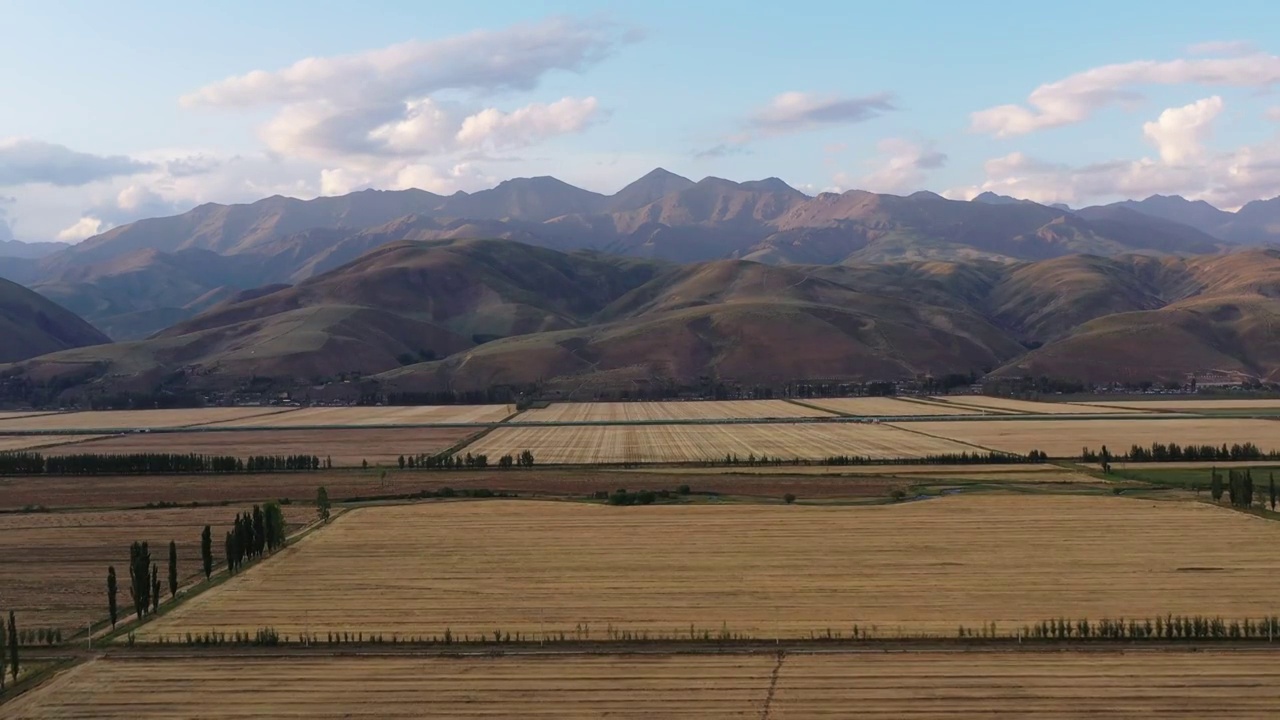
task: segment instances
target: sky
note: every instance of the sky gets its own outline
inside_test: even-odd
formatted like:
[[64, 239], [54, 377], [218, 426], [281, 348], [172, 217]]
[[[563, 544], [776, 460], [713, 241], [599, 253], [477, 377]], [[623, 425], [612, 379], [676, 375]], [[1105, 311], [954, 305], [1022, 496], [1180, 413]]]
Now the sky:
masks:
[[1085, 0], [1052, 8], [1041, 3], [812, 0], [806, 3], [505, 1], [466, 3], [293, 1], [208, 3], [0, 1], [0, 239], [76, 241], [142, 217], [174, 214], [206, 202], [248, 202], [275, 194], [307, 198], [365, 189], [420, 188], [439, 193], [482, 190], [508, 178], [550, 175], [594, 191], [612, 193], [657, 166], [696, 180], [711, 175], [741, 181], [774, 176], [809, 194], [860, 189], [898, 194], [929, 190], [960, 200], [985, 191], [1075, 206], [1174, 193], [1229, 209], [1280, 194], [1280, 6], [1269, 0], [1196, 3]]

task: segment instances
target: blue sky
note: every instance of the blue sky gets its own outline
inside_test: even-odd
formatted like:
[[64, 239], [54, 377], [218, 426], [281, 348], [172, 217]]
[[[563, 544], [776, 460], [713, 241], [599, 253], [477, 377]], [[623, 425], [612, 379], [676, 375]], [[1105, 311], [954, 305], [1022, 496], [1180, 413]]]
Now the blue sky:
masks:
[[1228, 208], [1280, 193], [1280, 59], [1275, 2], [1203, 4], [1078, 2], [1065, 9], [1009, 2], [610, 3], [556, 2], [417, 3], [226, 2], [203, 6], [172, 3], [0, 2], [6, 37], [0, 56], [0, 238], [76, 240], [139, 217], [183, 211], [201, 202], [241, 202], [276, 193], [308, 197], [370, 187], [419, 187], [438, 192], [481, 189], [508, 177], [550, 174], [593, 190], [611, 192], [657, 165], [696, 179], [712, 174], [737, 180], [776, 176], [809, 193], [857, 188], [904, 194], [923, 188], [964, 199], [984, 190], [1075, 205], [1177, 192]]

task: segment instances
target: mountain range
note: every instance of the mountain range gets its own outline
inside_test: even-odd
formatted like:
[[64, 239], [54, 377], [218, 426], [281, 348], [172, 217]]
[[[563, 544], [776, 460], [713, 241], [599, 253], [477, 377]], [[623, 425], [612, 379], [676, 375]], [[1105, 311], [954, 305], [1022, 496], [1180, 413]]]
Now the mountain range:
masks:
[[712, 177], [695, 182], [658, 168], [609, 197], [545, 177], [513, 179], [485, 191], [443, 196], [419, 190], [361, 192], [306, 201], [276, 196], [246, 205], [203, 205], [181, 215], [137, 221], [36, 259], [0, 260], [0, 276], [26, 285], [81, 315], [115, 340], [143, 339], [245, 290], [273, 284], [295, 284], [335, 268], [387, 243], [409, 239], [500, 238], [563, 251], [589, 249], [612, 254], [685, 263], [739, 258], [775, 265], [852, 265], [900, 261], [986, 259], [1001, 262], [1033, 261], [1073, 254], [1201, 254], [1271, 242], [1280, 231], [1280, 201], [1252, 203], [1235, 214], [1178, 198], [1153, 197], [1141, 202], [1073, 210], [984, 194], [972, 202], [953, 201], [925, 191], [905, 197], [854, 191], [807, 196], [775, 178], [739, 183]]
[[1233, 214], [1173, 196], [1076, 209], [986, 194], [964, 203], [922, 191], [905, 197], [856, 191], [810, 197], [774, 178], [740, 184], [712, 177], [695, 182], [658, 169], [608, 197], [546, 177], [511, 180], [485, 191], [442, 196], [418, 190], [362, 192], [307, 201], [274, 196], [248, 205], [204, 205], [178, 216], [143, 220], [35, 257], [0, 258], [0, 274], [30, 286], [39, 296], [10, 283], [0, 286], [0, 327], [10, 328], [0, 381], [100, 392], [178, 387], [208, 391], [234, 390], [255, 379], [295, 388], [356, 376], [400, 390], [481, 389], [498, 385], [618, 389], [659, 380], [679, 384], [714, 378], [767, 385], [816, 378], [871, 380], [946, 373], [1041, 376], [1091, 383], [1121, 380], [1171, 380], [1210, 371], [1280, 381], [1280, 343], [1273, 332], [1280, 295], [1280, 251], [1264, 248], [1280, 230], [1280, 200], [1254, 202]]

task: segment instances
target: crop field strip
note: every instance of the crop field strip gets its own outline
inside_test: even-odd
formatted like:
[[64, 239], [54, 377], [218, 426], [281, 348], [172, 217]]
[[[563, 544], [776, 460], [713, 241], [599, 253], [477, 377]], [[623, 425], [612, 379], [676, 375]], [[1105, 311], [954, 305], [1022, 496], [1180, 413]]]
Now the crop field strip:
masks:
[[829, 398], [807, 399], [800, 401], [807, 405], [817, 407], [839, 414], [857, 416], [878, 417], [931, 416], [1001, 414], [999, 410], [962, 407], [939, 402], [928, 402], [876, 397], [858, 397], [854, 398]]
[[948, 438], [978, 446], [1006, 452], [1025, 453], [1038, 448], [1053, 457], [1079, 457], [1084, 446], [1096, 451], [1105, 443], [1113, 453], [1125, 453], [1132, 445], [1149, 446], [1154, 442], [1216, 445], [1252, 442], [1264, 451], [1280, 450], [1280, 422], [1262, 419], [1152, 417], [1148, 418], [1085, 419], [1019, 419], [948, 421], [911, 421], [891, 424], [892, 426]]
[[354, 467], [366, 460], [371, 464], [393, 465], [403, 455], [436, 453], [463, 441], [477, 432], [477, 428], [446, 427], [442, 428], [399, 428], [395, 429], [349, 428], [326, 430], [244, 430], [220, 432], [199, 431], [156, 434], [131, 434], [92, 442], [82, 446], [85, 452], [117, 454], [164, 452], [238, 456], [307, 454], [318, 456], [323, 461], [330, 457], [335, 466]]
[[826, 412], [783, 400], [735, 400], [729, 401], [621, 402], [555, 403], [546, 408], [526, 410], [513, 419], [512, 423], [539, 422], [637, 422], [699, 420], [833, 417], [834, 413]]
[[174, 428], [198, 426], [244, 418], [283, 413], [286, 409], [275, 407], [215, 407], [210, 408], [163, 410], [93, 411], [57, 413], [12, 419], [0, 419], [0, 432], [18, 432], [75, 430], [108, 431], [154, 428]]
[[[151, 545], [151, 553], [163, 576], [167, 571], [168, 544], [171, 539], [178, 543], [180, 576], [189, 578], [200, 572], [199, 536], [205, 524], [213, 525], [215, 556], [221, 561], [222, 537], [242, 507], [216, 507], [51, 513], [0, 514], [0, 583], [6, 610], [14, 610], [28, 628], [57, 627], [67, 630], [83, 629], [88, 620], [99, 621], [107, 616], [105, 581], [108, 565], [114, 565], [120, 578], [122, 618], [128, 602], [128, 565], [131, 542], [146, 539]], [[311, 520], [310, 508], [300, 510], [284, 507], [288, 522]]]
[[257, 659], [237, 657], [152, 660], [99, 660], [71, 670], [40, 689], [2, 707], [4, 717], [10, 720], [43, 720], [49, 718], [108, 720], [191, 717], [221, 720], [268, 717], [341, 718], [580, 718], [758, 718], [766, 698], [775, 658], [760, 655], [733, 657], [700, 656], [658, 657], [477, 658], [447, 659], [391, 657]]
[[510, 405], [486, 405], [460, 406], [370, 406], [348, 407], [316, 407], [299, 409], [283, 414], [239, 419], [220, 422], [213, 426], [218, 428], [237, 427], [306, 427], [311, 426], [354, 427], [377, 425], [483, 424], [500, 422], [517, 411]]
[[900, 632], [953, 636], [958, 623], [976, 627], [995, 621], [1005, 632], [1048, 618], [1153, 617], [1158, 614], [1209, 614], [1241, 619], [1273, 615], [1280, 576], [1280, 555], [1238, 550], [1280, 545], [1280, 525], [1205, 504], [1093, 496], [962, 495], [882, 506], [678, 505], [620, 508], [591, 504], [537, 501], [448, 502], [360, 509], [234, 580], [195, 598], [140, 630], [140, 639], [212, 630], [231, 632], [273, 627], [285, 634], [336, 631], [412, 635], [566, 632], [589, 625], [593, 638], [605, 638], [606, 628], [666, 635], [686, 632], [691, 625], [716, 634], [722, 629], [763, 638], [851, 630], [855, 624], [891, 638]]
[[1007, 398], [976, 395], [962, 395], [931, 398], [936, 401], [943, 402], [956, 406], [990, 410], [999, 410], [1030, 414], [1129, 414], [1141, 412], [1141, 409], [1127, 410], [1108, 406], [1104, 404], [1093, 405], [1078, 403], [1027, 401]]
[[1100, 401], [1096, 404], [1131, 410], [1158, 411], [1193, 411], [1228, 410], [1257, 410], [1280, 409], [1280, 399], [1180, 399], [1137, 401]]
[[62, 447], [55, 452], [74, 452], [74, 450], [64, 449], [67, 445], [105, 437], [105, 435], [0, 435], [0, 452], [28, 450], [44, 450], [48, 448]]
[[[315, 718], [622, 718], [846, 718], [854, 707], [858, 717], [873, 720], [951, 720], [974, 717], [1056, 718], [1081, 717], [1123, 720], [1141, 717], [1238, 720], [1275, 717], [1280, 710], [1274, 689], [1280, 682], [1280, 667], [1266, 651], [1200, 652], [899, 653], [791, 654], [779, 664], [772, 655], [588, 656], [553, 657], [425, 658], [383, 656], [272, 658], [100, 659], [62, 673], [56, 679], [4, 706], [4, 716], [13, 720], [120, 720], [195, 717], [217, 720], [288, 716]], [[768, 693], [775, 665], [779, 670], [772, 698]]]
[[807, 459], [818, 459], [841, 455], [855, 455], [886, 459], [918, 457], [937, 454], [971, 452], [976, 448], [947, 440], [928, 437], [886, 426], [865, 423], [753, 424], [569, 426], [500, 427], [464, 449], [474, 454], [487, 454], [491, 459], [529, 449], [539, 464], [566, 464], [692, 462], [722, 459], [735, 453], [744, 462], [749, 455]]

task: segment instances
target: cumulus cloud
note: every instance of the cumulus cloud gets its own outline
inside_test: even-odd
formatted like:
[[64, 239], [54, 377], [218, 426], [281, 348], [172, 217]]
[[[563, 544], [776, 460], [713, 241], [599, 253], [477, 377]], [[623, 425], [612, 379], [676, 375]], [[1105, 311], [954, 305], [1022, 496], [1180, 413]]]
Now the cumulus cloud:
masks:
[[140, 173], [151, 169], [152, 165], [122, 156], [101, 156], [75, 151], [62, 145], [26, 138], [0, 139], [0, 186], [14, 186], [40, 183], [63, 187], [84, 185], [101, 179]]
[[[891, 193], [913, 192], [920, 189], [930, 171], [945, 166], [948, 157], [928, 143], [922, 144], [899, 138], [887, 138], [877, 144], [878, 156], [874, 162], [874, 169], [857, 182], [858, 186], [874, 192]], [[837, 185], [845, 186], [849, 184], [848, 176], [837, 176]]]
[[376, 50], [328, 58], [307, 58], [279, 71], [257, 70], [208, 85], [180, 99], [184, 106], [245, 107], [267, 104], [288, 104], [321, 100], [362, 104], [370, 100], [399, 100], [409, 97], [424, 97], [442, 90], [531, 90], [549, 70], [581, 71], [605, 58], [622, 43], [634, 38], [634, 33], [619, 33], [618, 28], [602, 22], [555, 18], [538, 23], [517, 25], [499, 30], [485, 30], [432, 41], [411, 41]]
[[892, 102], [893, 96], [887, 93], [860, 97], [829, 95], [791, 91], [773, 97], [769, 104], [753, 113], [749, 123], [764, 133], [784, 133], [808, 129], [819, 125], [846, 124], [866, 121], [897, 109]]
[[1223, 106], [1221, 97], [1213, 96], [1182, 107], [1165, 109], [1156, 121], [1144, 123], [1143, 130], [1145, 137], [1156, 146], [1163, 161], [1169, 164], [1181, 164], [1201, 157], [1204, 151], [1203, 142], [1210, 133], [1213, 120], [1221, 113]]
[[305, 59], [279, 71], [256, 71], [214, 83], [182, 98], [184, 106], [234, 108], [274, 106], [279, 108], [260, 132], [272, 152], [329, 164], [354, 158], [420, 158], [480, 149], [494, 150], [526, 147], [560, 135], [579, 132], [603, 116], [595, 97], [566, 97], [551, 103], [531, 103], [509, 110], [493, 106], [488, 99], [494, 92], [534, 89], [545, 75], [555, 71], [582, 72], [634, 37], [606, 23], [561, 18], [425, 42], [416, 41], [347, 56]]
[[1142, 97], [1137, 88], [1146, 85], [1194, 85], [1266, 88], [1280, 81], [1280, 56], [1254, 52], [1248, 56], [1184, 59], [1163, 62], [1139, 61], [1098, 67], [1037, 88], [1030, 94], [1027, 105], [1001, 105], [971, 114], [971, 130], [1000, 137], [1008, 137], [1081, 122], [1103, 107], [1118, 103], [1135, 101]]
[[79, 242], [100, 233], [103, 229], [104, 225], [101, 220], [90, 217], [83, 217], [75, 223], [57, 233], [56, 239], [63, 242]]

